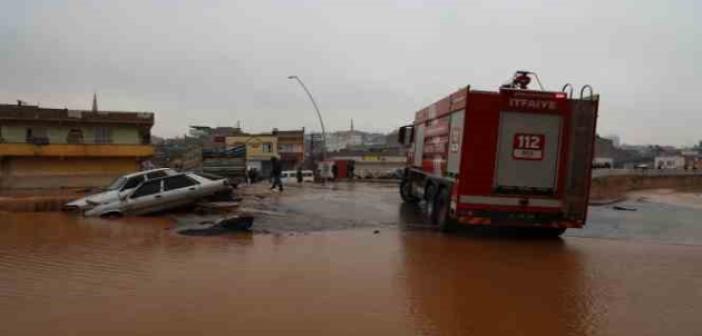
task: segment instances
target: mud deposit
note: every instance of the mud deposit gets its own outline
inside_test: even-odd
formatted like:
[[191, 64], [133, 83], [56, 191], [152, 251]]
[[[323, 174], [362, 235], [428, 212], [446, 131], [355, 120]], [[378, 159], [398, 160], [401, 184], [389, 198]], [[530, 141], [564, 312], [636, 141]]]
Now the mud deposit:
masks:
[[0, 229], [0, 323], [3, 335], [230, 335], [234, 334], [357, 335], [690, 335], [699, 332], [699, 306], [702, 284], [702, 247], [571, 237], [560, 240], [531, 240], [450, 235], [388, 227], [380, 229], [363, 228], [287, 234], [241, 234], [202, 238], [177, 235], [171, 221], [159, 218], [130, 218], [114, 221], [48, 214], [5, 214]]

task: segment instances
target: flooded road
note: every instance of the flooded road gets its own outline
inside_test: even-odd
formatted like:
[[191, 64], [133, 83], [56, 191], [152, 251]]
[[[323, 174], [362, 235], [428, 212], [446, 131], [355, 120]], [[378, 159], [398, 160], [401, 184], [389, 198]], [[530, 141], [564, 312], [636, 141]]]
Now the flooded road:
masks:
[[[273, 229], [271, 234], [242, 234], [213, 237], [186, 237], [176, 233], [174, 221], [161, 218], [129, 218], [117, 221], [75, 217], [56, 213], [32, 214], [3, 214], [0, 230], [0, 326], [3, 335], [113, 335], [256, 334], [353, 335], [365, 334], [486, 335], [690, 335], [698, 333], [702, 282], [702, 245], [610, 238], [596, 228], [585, 237], [569, 235], [558, 241], [440, 234], [428, 231], [408, 230], [396, 224], [417, 220], [391, 196], [386, 188], [365, 186], [333, 191], [316, 190], [314, 196], [294, 197], [293, 193], [279, 195], [271, 215], [258, 217], [256, 224]], [[317, 207], [313, 197], [326, 198], [331, 206]], [[334, 229], [320, 231], [303, 229], [316, 228], [326, 222]], [[370, 187], [377, 189], [374, 197], [364, 197]], [[335, 202], [352, 202], [345, 208]], [[338, 230], [345, 223], [356, 224]]]

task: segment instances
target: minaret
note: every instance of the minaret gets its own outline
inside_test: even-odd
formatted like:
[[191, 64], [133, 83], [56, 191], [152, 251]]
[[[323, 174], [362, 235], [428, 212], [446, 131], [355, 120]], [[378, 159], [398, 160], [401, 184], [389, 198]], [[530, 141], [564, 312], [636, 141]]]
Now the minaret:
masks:
[[94, 93], [92, 104], [92, 112], [97, 112], [98, 110], [97, 100], [96, 93]]
[[350, 130], [352, 134], [354, 131], [354, 127], [353, 120], [351, 117], [350, 124]]

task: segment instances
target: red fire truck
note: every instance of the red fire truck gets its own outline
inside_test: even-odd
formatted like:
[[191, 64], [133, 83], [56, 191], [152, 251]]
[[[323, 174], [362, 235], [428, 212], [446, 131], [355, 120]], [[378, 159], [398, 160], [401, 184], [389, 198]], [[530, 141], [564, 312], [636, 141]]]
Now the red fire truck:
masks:
[[560, 235], [568, 228], [580, 228], [586, 223], [598, 104], [598, 97], [589, 85], [582, 87], [579, 98], [573, 98], [573, 86], [567, 83], [561, 91], [532, 90], [528, 88], [532, 78], [542, 85], [534, 73], [519, 70], [511, 80], [497, 91], [478, 91], [465, 87], [417, 112], [413, 124], [400, 128], [400, 141], [408, 147], [407, 163], [400, 186], [400, 194], [406, 203], [426, 202], [426, 221], [438, 229], [446, 230], [457, 224], [529, 227], [549, 235]]

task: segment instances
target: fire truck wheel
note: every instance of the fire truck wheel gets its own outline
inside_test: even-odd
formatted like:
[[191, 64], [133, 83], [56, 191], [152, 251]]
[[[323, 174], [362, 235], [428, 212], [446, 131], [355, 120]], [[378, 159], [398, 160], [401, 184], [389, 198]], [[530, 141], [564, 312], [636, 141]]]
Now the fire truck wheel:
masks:
[[403, 179], [400, 184], [400, 193], [402, 200], [406, 203], [416, 203], [420, 200], [412, 194], [412, 185], [411, 181], [407, 179]]
[[450, 197], [448, 188], [440, 188], [440, 190], [435, 198], [435, 203], [434, 208], [436, 213], [435, 218], [436, 225], [439, 230], [445, 232], [451, 231], [452, 225], [451, 218], [449, 212]]
[[436, 209], [436, 199], [437, 189], [435, 185], [430, 183], [425, 188], [426, 213], [426, 221], [428, 225], [436, 225], [436, 220], [437, 216]]

